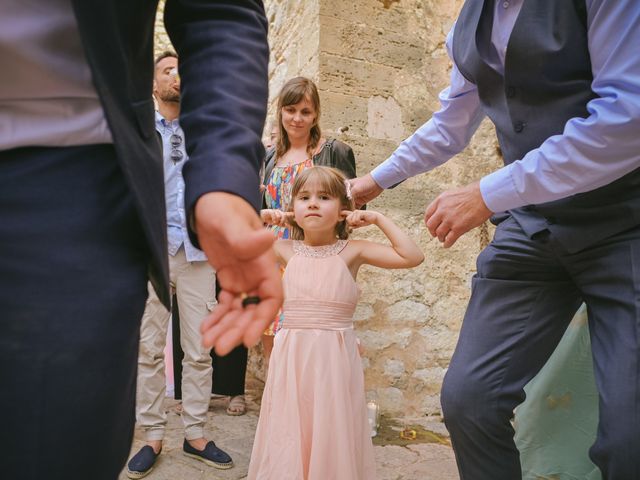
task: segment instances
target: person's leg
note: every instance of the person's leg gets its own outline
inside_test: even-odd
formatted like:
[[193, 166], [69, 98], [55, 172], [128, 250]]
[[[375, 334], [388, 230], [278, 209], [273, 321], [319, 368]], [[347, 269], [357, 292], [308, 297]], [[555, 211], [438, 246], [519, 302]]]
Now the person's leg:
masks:
[[207, 262], [187, 262], [185, 256], [184, 249], [180, 249], [176, 256], [182, 263], [176, 278], [176, 289], [180, 315], [181, 345], [184, 354], [182, 378], [182, 388], [183, 410], [182, 416], [185, 429], [185, 438], [189, 440], [204, 439], [204, 428], [207, 418], [212, 382], [212, 366], [209, 350], [203, 346], [200, 328], [202, 321], [215, 301], [215, 273]]
[[131, 194], [122, 175], [112, 146], [19, 149], [0, 153], [0, 277], [3, 283], [0, 292], [0, 410], [5, 413], [0, 438], [2, 457], [2, 477], [29, 480], [81, 479], [115, 480], [128, 456], [133, 433], [136, 372], [140, 322], [147, 293], [148, 249]]
[[240, 345], [224, 356], [217, 356], [214, 351], [210, 352], [213, 359], [213, 378], [212, 393], [220, 395], [235, 396], [244, 395], [245, 391], [245, 380], [248, 357], [248, 350], [244, 345]]
[[[248, 358], [248, 350], [245, 346], [241, 345], [232, 350], [228, 355], [219, 357], [213, 348], [210, 353], [213, 367], [212, 378], [212, 395], [231, 396], [227, 412], [231, 415], [241, 415], [246, 413], [246, 401], [244, 397], [245, 389], [245, 381]], [[180, 345], [179, 308], [176, 301], [173, 306], [173, 341], [174, 363], [175, 399], [181, 400], [182, 362], [184, 354]], [[181, 402], [176, 408], [182, 414]], [[216, 299], [219, 292], [219, 288], [216, 282]]]
[[568, 257], [577, 283], [583, 293], [588, 310], [596, 382], [599, 393], [599, 422], [596, 441], [590, 451], [593, 462], [599, 467], [607, 480], [640, 479], [640, 226], [615, 236], [598, 246]]
[[[172, 340], [173, 360], [174, 382], [174, 399], [178, 400], [182, 400], [182, 364], [184, 356], [180, 343], [181, 339], [180, 334], [180, 320], [179, 309], [175, 292], [172, 298]], [[180, 413], [181, 411], [181, 403], [180, 405]]]
[[458, 343], [443, 384], [441, 398], [445, 422], [450, 434], [462, 480], [516, 480], [521, 478], [519, 455], [513, 439], [514, 432], [510, 421], [515, 407], [524, 400], [523, 387], [541, 368], [556, 346], [579, 304], [577, 291], [558, 262], [553, 247], [543, 241], [533, 241], [527, 238], [513, 219], [509, 219], [498, 226], [494, 240], [479, 256], [469, 304], [462, 326]]
[[[164, 400], [166, 391], [165, 372], [165, 360], [164, 351], [170, 314], [153, 290], [149, 283], [149, 295], [142, 319], [140, 331], [140, 344], [138, 360], [137, 393], [136, 405], [137, 409], [137, 422], [144, 432], [146, 444], [132, 456], [127, 465], [126, 473], [129, 478], [136, 479], [141, 478], [150, 473], [162, 449], [167, 420], [164, 408]], [[173, 282], [173, 269], [170, 265], [170, 274]]]
[[[231, 396], [231, 397], [244, 395], [245, 391], [245, 381], [248, 358], [248, 348], [241, 344], [225, 356], [218, 356], [213, 348], [211, 351], [213, 370], [213, 375], [212, 394]], [[216, 282], [216, 300], [220, 292], [220, 288], [218, 282]]]
[[[167, 422], [166, 413], [163, 405], [166, 391], [164, 350], [170, 317], [170, 313], [160, 301], [150, 284], [149, 287], [149, 295], [142, 319], [140, 333], [140, 348], [138, 360], [137, 399], [137, 423], [143, 429], [146, 441], [153, 446], [155, 452], [159, 453]], [[171, 272], [172, 281], [174, 276]]]
[[213, 366], [213, 378], [212, 393], [214, 394], [230, 396], [226, 414], [236, 416], [245, 414], [247, 409], [245, 395], [245, 381], [248, 357], [248, 350], [244, 345], [240, 345], [224, 356], [218, 356], [212, 348], [211, 354]]

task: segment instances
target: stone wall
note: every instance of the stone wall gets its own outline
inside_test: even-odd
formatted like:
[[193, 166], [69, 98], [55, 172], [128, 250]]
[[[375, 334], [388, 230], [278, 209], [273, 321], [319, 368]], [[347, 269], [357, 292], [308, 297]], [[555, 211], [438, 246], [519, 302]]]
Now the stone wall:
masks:
[[[385, 159], [401, 141], [427, 120], [438, 107], [437, 95], [447, 84], [451, 66], [444, 47], [444, 40], [462, 4], [463, 0], [267, 0], [265, 4], [270, 28], [271, 61], [270, 68], [270, 113], [273, 114], [275, 97], [284, 81], [296, 75], [306, 75], [318, 83], [323, 113], [321, 124], [325, 132], [351, 145], [355, 152], [359, 174], [364, 174]], [[445, 165], [429, 173], [410, 179], [372, 202], [369, 207], [381, 211], [399, 224], [418, 241], [426, 256], [426, 263], [413, 270], [387, 271], [366, 267], [361, 270], [359, 280], [363, 293], [356, 315], [356, 327], [365, 349], [366, 388], [377, 393], [383, 412], [390, 415], [412, 417], [440, 413], [438, 396], [442, 379], [451, 358], [469, 294], [470, 279], [475, 269], [475, 258], [491, 236], [490, 226], [485, 225], [465, 235], [451, 249], [445, 250], [426, 231], [422, 219], [425, 206], [442, 191], [478, 179], [498, 166], [495, 135], [490, 123], [484, 122], [468, 149]], [[260, 377], [263, 369], [258, 350], [252, 352], [249, 371]], [[356, 233], [357, 237], [383, 241], [383, 235], [371, 228]]]
[[[275, 97], [284, 80], [298, 74], [308, 75], [318, 83], [323, 110], [322, 125], [324, 130], [351, 145], [355, 152], [359, 174], [365, 173], [386, 159], [399, 143], [427, 120], [438, 107], [437, 94], [447, 85], [451, 67], [443, 42], [462, 4], [462, 0], [351, 0], [288, 1], [266, 0], [270, 23], [270, 44], [275, 54], [271, 68], [271, 98]], [[468, 234], [446, 251], [428, 234], [422, 220], [425, 206], [443, 190], [470, 182], [493, 170], [498, 164], [495, 135], [490, 124], [484, 123], [468, 149], [443, 167], [409, 180], [375, 200], [369, 207], [384, 212], [418, 240], [426, 255], [425, 264], [413, 270], [387, 271], [364, 267], [358, 277], [363, 293], [357, 313], [357, 330], [365, 349], [366, 388], [376, 391], [383, 411], [391, 415], [412, 417], [441, 412], [438, 396], [442, 379], [451, 358], [469, 294], [470, 279], [475, 269], [475, 258], [491, 235], [488, 224]], [[301, 38], [308, 21], [298, 23], [310, 10], [319, 11], [317, 45], [288, 42], [287, 38]], [[383, 236], [371, 228], [355, 234], [359, 237], [383, 241]], [[299, 69], [286, 60], [301, 57], [294, 52], [302, 49], [305, 62]], [[307, 58], [309, 50], [314, 51], [314, 61]]]

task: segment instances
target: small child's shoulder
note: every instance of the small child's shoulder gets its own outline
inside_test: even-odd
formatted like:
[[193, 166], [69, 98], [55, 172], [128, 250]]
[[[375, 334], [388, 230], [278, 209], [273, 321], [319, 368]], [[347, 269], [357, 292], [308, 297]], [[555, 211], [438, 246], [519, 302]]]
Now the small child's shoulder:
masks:
[[283, 247], [281, 248], [293, 248], [293, 246], [294, 240], [290, 239], [280, 239], [275, 242]]

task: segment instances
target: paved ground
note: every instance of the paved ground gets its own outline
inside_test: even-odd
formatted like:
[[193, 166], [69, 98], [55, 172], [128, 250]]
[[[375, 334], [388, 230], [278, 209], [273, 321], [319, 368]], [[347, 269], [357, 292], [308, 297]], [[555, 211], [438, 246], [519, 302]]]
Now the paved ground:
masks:
[[[206, 433], [209, 438], [231, 455], [235, 463], [235, 467], [225, 471], [217, 470], [182, 454], [182, 444], [183, 440], [181, 417], [174, 412], [176, 402], [170, 398], [165, 401], [168, 412], [168, 426], [162, 454], [152, 473], [145, 478], [152, 480], [245, 480], [260, 406], [254, 399], [260, 393], [260, 386], [256, 381], [253, 388], [248, 384], [248, 414], [234, 418], [225, 414], [227, 399], [212, 399]], [[452, 451], [442, 424], [436, 420], [416, 420], [411, 427], [417, 431], [417, 440], [401, 440], [399, 433], [402, 427], [396, 427], [392, 420], [384, 420], [380, 435], [374, 440], [378, 480], [459, 480]], [[132, 452], [137, 451], [144, 443], [142, 433], [137, 427]], [[126, 476], [122, 474], [119, 479], [126, 480]]]

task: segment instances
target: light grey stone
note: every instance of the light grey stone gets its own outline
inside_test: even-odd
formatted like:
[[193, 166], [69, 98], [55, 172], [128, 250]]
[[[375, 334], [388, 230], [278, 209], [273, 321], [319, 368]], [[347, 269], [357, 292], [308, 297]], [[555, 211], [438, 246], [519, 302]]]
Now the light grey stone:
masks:
[[368, 99], [367, 118], [367, 133], [369, 137], [383, 139], [391, 139], [399, 142], [404, 138], [404, 130], [402, 124], [402, 112], [398, 104], [393, 97], [372, 96]]
[[418, 323], [422, 323], [429, 313], [429, 308], [423, 303], [417, 301], [406, 299], [398, 302], [391, 306], [387, 310], [387, 318], [390, 323], [401, 323], [405, 322]]
[[398, 380], [402, 376], [405, 374], [405, 367], [404, 363], [400, 360], [391, 359], [387, 359], [384, 364], [384, 374], [390, 377], [394, 380]]

